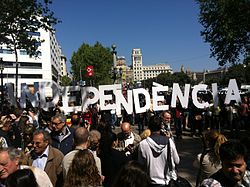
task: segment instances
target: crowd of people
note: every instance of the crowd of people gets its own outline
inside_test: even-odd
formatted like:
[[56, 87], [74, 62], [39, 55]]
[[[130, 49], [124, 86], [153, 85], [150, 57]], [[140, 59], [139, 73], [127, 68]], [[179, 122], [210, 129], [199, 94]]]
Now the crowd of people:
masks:
[[[84, 112], [74, 112], [66, 116], [60, 107], [52, 108], [48, 111], [32, 107], [24, 109], [13, 107], [6, 107], [1, 115], [0, 122], [0, 187], [32, 186], [77, 187], [96, 187], [100, 186], [109, 187], [127, 186], [150, 187], [167, 186], [174, 181], [178, 181], [179, 176], [176, 167], [180, 162], [180, 157], [175, 143], [176, 139], [183, 140], [183, 131], [189, 131], [191, 135], [201, 137], [203, 144], [203, 149], [194, 162], [194, 166], [200, 169], [197, 175], [196, 186], [209, 187], [221, 186], [225, 187], [250, 186], [250, 174], [247, 169], [249, 161], [249, 139], [241, 142], [229, 139], [222, 132], [226, 129], [237, 134], [242, 129], [249, 131], [250, 127], [249, 121], [249, 99], [245, 96], [241, 104], [231, 103], [222, 107], [214, 107], [199, 109], [194, 106], [182, 108], [180, 104], [168, 111], [154, 111], [150, 110], [145, 113], [128, 115], [125, 111], [118, 117], [114, 111], [100, 111], [97, 104], [91, 106]], [[132, 126], [138, 126], [138, 131], [133, 130]], [[203, 98], [199, 96], [200, 102], [204, 102]]]

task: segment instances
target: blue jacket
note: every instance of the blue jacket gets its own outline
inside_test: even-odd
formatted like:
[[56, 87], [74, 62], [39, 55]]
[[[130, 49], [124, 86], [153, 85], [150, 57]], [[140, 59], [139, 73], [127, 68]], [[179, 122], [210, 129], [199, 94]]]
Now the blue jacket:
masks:
[[65, 155], [72, 150], [73, 150], [73, 137], [75, 129], [67, 126], [66, 127], [65, 131], [66, 133], [63, 137], [61, 141], [59, 139], [59, 135], [58, 133], [53, 131], [51, 132], [52, 146], [58, 149]]

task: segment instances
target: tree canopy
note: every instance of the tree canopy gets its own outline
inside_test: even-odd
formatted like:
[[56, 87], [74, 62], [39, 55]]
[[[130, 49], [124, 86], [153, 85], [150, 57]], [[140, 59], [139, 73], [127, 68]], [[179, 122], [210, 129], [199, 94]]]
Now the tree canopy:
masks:
[[39, 47], [38, 43], [43, 41], [38, 37], [33, 37], [32, 34], [36, 32], [41, 28], [52, 31], [54, 27], [51, 27], [59, 21], [54, 17], [54, 13], [49, 10], [49, 4], [51, 4], [50, 0], [39, 1], [37, 0], [1, 0], [0, 3], [0, 44], [7, 44], [8, 48], [13, 50], [20, 49], [24, 49], [32, 56], [36, 56], [38, 53], [38, 47]]
[[143, 85], [145, 85], [145, 87], [150, 88], [152, 87], [152, 83], [155, 82], [156, 82], [165, 86], [173, 87], [173, 83], [178, 83], [182, 86], [186, 84], [190, 84], [191, 83], [191, 79], [188, 75], [183, 72], [176, 72], [172, 74], [168, 72], [169, 73], [162, 73], [157, 76], [157, 77], [150, 79], [144, 80]]
[[[78, 52], [74, 52], [70, 61], [72, 70], [73, 76], [77, 81], [81, 80], [81, 78], [86, 81], [86, 84], [94, 84], [95, 86], [103, 84], [111, 84], [112, 82], [110, 72], [113, 62], [112, 54], [110, 48], [106, 48], [102, 46], [99, 42], [95, 42], [97, 43], [92, 46], [88, 44], [83, 43], [77, 51]], [[86, 70], [87, 66], [93, 66], [94, 74], [93, 76], [89, 77], [86, 76]]]
[[63, 76], [61, 80], [61, 85], [64, 86], [70, 86], [71, 82], [71, 79], [67, 76]]
[[196, 0], [200, 7], [199, 21], [204, 28], [201, 32], [201, 36], [204, 38], [205, 42], [210, 43], [211, 56], [216, 58], [221, 66], [227, 63], [235, 64], [234, 63], [244, 59], [249, 58], [250, 52], [250, 1], [248, 0]]
[[0, 44], [6, 45], [7, 49], [14, 52], [16, 61], [16, 74], [15, 78], [16, 80], [15, 87], [16, 97], [17, 99], [18, 71], [18, 56], [17, 49], [25, 49], [27, 53], [31, 56], [38, 56], [39, 52], [38, 48], [43, 40], [38, 37], [33, 36], [39, 29], [43, 29], [53, 31], [53, 25], [59, 22], [54, 16], [53, 11], [50, 11], [49, 6], [52, 2], [51, 0], [0, 0]]
[[242, 64], [236, 64], [228, 68], [228, 70], [223, 77], [221, 81], [221, 84], [225, 86], [229, 84], [228, 83], [230, 79], [234, 79], [236, 78], [237, 83], [240, 87], [241, 84], [245, 84], [249, 83], [248, 81], [248, 77], [250, 76], [246, 76], [249, 74], [249, 66], [246, 66]]

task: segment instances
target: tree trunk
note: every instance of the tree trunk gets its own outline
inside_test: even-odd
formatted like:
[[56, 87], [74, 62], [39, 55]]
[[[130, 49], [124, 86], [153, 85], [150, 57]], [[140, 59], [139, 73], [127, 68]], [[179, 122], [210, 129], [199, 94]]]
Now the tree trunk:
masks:
[[18, 96], [18, 71], [19, 65], [18, 60], [18, 56], [16, 47], [14, 47], [15, 56], [16, 60], [16, 68], [15, 83], [15, 96], [17, 102]]

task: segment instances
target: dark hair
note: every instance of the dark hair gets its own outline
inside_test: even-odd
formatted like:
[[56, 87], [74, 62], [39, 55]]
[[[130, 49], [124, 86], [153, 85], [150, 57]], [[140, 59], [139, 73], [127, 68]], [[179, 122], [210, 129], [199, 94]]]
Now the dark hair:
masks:
[[31, 169], [20, 169], [16, 171], [8, 176], [6, 180], [6, 187], [38, 187], [38, 185], [35, 178], [34, 174]]
[[229, 160], [230, 161], [234, 160], [242, 156], [243, 157], [245, 162], [247, 162], [247, 148], [242, 143], [235, 141], [228, 141], [224, 143], [220, 146], [219, 152], [221, 161]]
[[162, 126], [162, 119], [158, 116], [152, 116], [149, 121], [149, 123], [148, 127], [151, 131], [152, 132], [160, 131]]
[[150, 187], [151, 185], [151, 181], [149, 175], [145, 172], [144, 168], [145, 169], [139, 162], [135, 161], [129, 161], [128, 163], [123, 166], [116, 177], [112, 187]]

